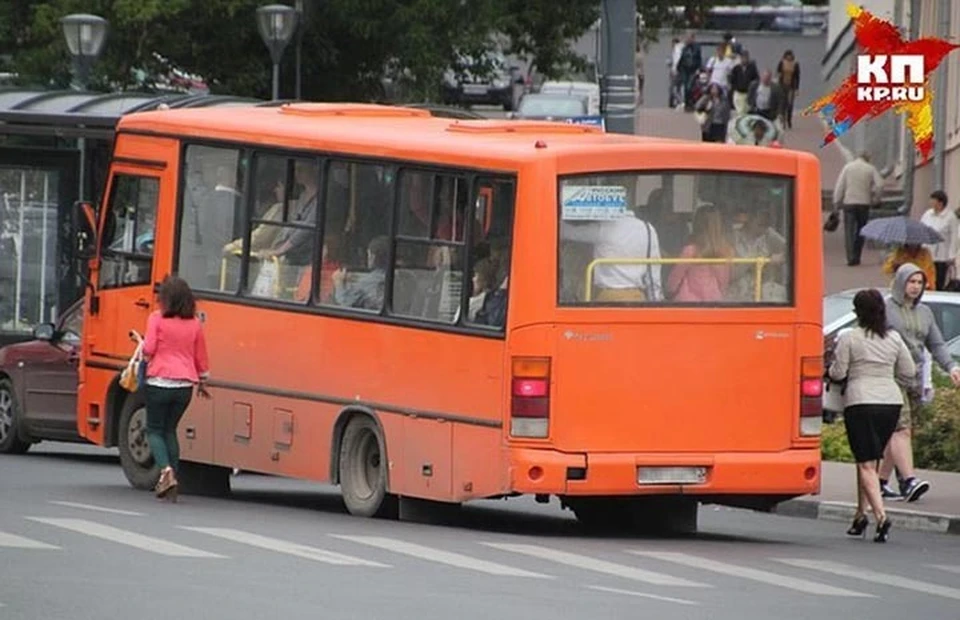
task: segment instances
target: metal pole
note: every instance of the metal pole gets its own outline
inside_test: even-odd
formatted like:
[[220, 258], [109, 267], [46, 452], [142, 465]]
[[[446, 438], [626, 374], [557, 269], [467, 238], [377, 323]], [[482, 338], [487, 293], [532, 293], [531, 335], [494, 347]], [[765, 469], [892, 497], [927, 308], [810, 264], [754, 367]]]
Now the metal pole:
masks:
[[[896, 165], [899, 154], [900, 146], [900, 142], [899, 138], [902, 133], [902, 124], [899, 117], [892, 117], [893, 123], [893, 127], [888, 144], [885, 168], [881, 173], [886, 176], [892, 173]], [[895, 0], [893, 14], [894, 23], [898, 30], [902, 32], [903, 18], [903, 0]]]
[[[945, 182], [944, 157], [946, 141], [947, 94], [949, 66], [949, 62], [943, 62], [938, 69], [934, 117], [934, 162], [933, 189], [940, 190], [944, 189]], [[939, 15], [938, 32], [938, 37], [942, 39], [949, 39], [951, 27], [951, 0], [940, 0], [938, 10]]]
[[273, 63], [272, 80], [272, 100], [279, 100], [279, 63]]
[[[906, 145], [903, 192], [904, 204], [899, 210], [901, 214], [910, 214], [913, 205], [914, 179], [916, 160], [916, 148], [912, 140], [905, 142]], [[912, 40], [918, 37], [920, 26], [920, 18], [921, 4], [920, 0], [910, 0], [910, 25], [908, 38]]]
[[297, 25], [295, 59], [295, 99], [301, 100], [301, 85], [302, 81], [301, 70], [301, 58], [304, 24], [304, 4], [303, 0], [296, 0], [295, 4], [295, 8], [297, 12]]
[[24, 219], [25, 213], [27, 207], [26, 202], [27, 195], [26, 188], [26, 172], [21, 170], [20, 197], [20, 207], [18, 215], [18, 230], [16, 238], [17, 255], [16, 274], [14, 318], [14, 331], [18, 331], [20, 324], [21, 303], [23, 272], [23, 264], [25, 257]]
[[44, 171], [43, 194], [43, 206], [41, 211], [43, 219], [42, 221], [41, 244], [40, 277], [39, 308], [39, 323], [45, 322], [46, 269], [47, 255], [47, 242], [48, 232], [47, 221], [49, 201], [49, 172]]
[[606, 104], [604, 113], [607, 132], [630, 134], [635, 134], [636, 93], [635, 89], [637, 77], [635, 73], [636, 25], [636, 0], [602, 0], [602, 14], [601, 21], [604, 44], [605, 74], [602, 83]]

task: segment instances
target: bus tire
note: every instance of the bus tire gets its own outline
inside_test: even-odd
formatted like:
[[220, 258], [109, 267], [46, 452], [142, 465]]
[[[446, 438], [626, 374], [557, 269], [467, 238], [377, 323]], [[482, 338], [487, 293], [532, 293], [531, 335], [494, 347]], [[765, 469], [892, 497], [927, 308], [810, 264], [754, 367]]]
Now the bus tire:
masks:
[[140, 490], [152, 490], [156, 485], [159, 478], [159, 469], [155, 463], [146, 438], [146, 405], [142, 393], [138, 392], [130, 395], [125, 399], [118, 423], [118, 448], [121, 466], [124, 474], [133, 487]]
[[232, 472], [230, 468], [186, 461], [180, 461], [177, 475], [179, 492], [188, 495], [199, 495], [213, 497], [224, 497], [230, 494], [230, 477]]
[[397, 499], [387, 492], [387, 469], [385, 443], [377, 425], [372, 418], [362, 415], [349, 420], [340, 443], [339, 476], [343, 501], [350, 514], [365, 517], [394, 517], [397, 510]]
[[22, 454], [27, 452], [32, 443], [22, 440], [21, 431], [22, 415], [12, 382], [8, 378], [0, 379], [0, 453], [7, 454]]

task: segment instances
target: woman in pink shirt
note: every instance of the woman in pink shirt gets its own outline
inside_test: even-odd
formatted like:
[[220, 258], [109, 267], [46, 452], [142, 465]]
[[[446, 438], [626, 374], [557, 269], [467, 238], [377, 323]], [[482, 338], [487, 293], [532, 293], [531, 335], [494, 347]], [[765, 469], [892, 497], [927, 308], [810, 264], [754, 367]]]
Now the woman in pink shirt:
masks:
[[[667, 284], [667, 291], [674, 301], [683, 302], [715, 302], [723, 300], [731, 277], [731, 266], [727, 264], [681, 264], [673, 265]], [[734, 257], [734, 250], [724, 234], [722, 220], [716, 207], [712, 205], [704, 205], [697, 210], [693, 219], [691, 242], [683, 248], [679, 258], [704, 258], [708, 259], [729, 258]]]
[[160, 286], [158, 294], [161, 309], [150, 314], [142, 351], [147, 360], [145, 395], [146, 399], [147, 421], [146, 433], [153, 457], [160, 470], [160, 477], [155, 490], [157, 497], [176, 501], [178, 484], [176, 474], [179, 463], [179, 447], [177, 435], [177, 426], [191, 400], [193, 386], [197, 384], [200, 397], [209, 397], [204, 385], [209, 373], [207, 353], [202, 327], [196, 316], [195, 300], [189, 285], [180, 277], [168, 276]]

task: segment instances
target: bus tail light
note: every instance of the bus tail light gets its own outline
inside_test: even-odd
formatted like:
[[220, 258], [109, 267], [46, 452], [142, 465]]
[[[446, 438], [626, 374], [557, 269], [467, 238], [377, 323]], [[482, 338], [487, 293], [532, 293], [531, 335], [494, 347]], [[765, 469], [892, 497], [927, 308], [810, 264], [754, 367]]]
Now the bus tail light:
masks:
[[823, 363], [822, 357], [804, 357], [801, 361], [800, 402], [800, 435], [804, 437], [820, 436], [822, 425]]
[[549, 430], [550, 400], [550, 358], [535, 358], [519, 357], [512, 360], [511, 377], [511, 412], [510, 435], [516, 437], [547, 438]]

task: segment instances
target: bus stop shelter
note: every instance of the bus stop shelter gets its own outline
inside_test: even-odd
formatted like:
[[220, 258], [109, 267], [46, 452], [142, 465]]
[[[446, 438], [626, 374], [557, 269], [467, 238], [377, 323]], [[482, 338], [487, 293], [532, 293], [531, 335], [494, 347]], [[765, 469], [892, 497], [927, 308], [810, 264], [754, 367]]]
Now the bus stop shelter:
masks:
[[282, 103], [222, 95], [121, 93], [101, 93], [70, 91], [49, 91], [12, 88], [0, 90], [0, 345], [29, 338], [34, 325], [55, 320], [61, 311], [83, 294], [82, 269], [75, 252], [75, 224], [74, 205], [79, 199], [99, 202], [109, 163], [116, 123], [123, 115], [158, 109], [162, 104], [172, 109], [223, 106], [276, 105]]

